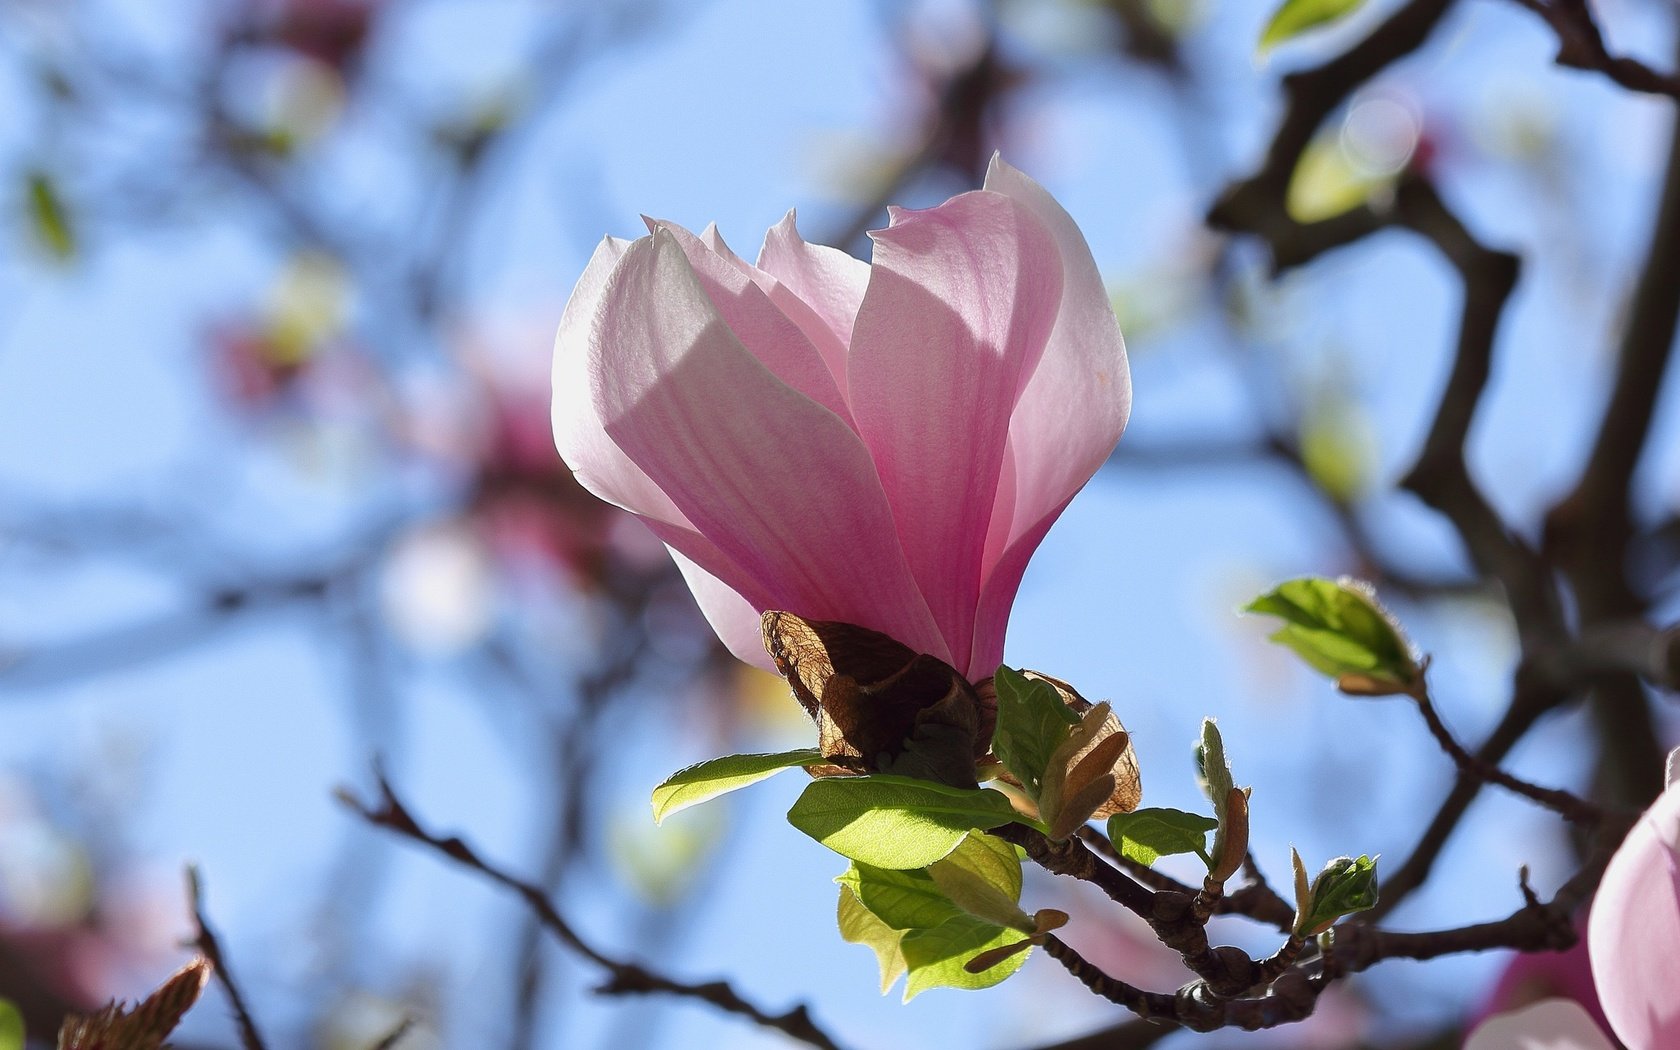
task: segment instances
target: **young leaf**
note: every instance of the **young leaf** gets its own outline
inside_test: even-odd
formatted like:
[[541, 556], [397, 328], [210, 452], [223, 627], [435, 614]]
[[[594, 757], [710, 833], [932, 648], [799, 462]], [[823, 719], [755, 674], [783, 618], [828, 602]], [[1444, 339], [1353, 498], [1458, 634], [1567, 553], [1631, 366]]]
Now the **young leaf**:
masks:
[[997, 699], [997, 717], [992, 746], [993, 752], [1036, 800], [1049, 757], [1081, 720], [1064, 702], [1054, 686], [1042, 679], [1030, 678], [1007, 667], [1000, 667], [994, 677]]
[[1250, 603], [1244, 610], [1281, 617], [1286, 625], [1270, 637], [1291, 649], [1312, 667], [1333, 678], [1358, 683], [1360, 693], [1403, 692], [1416, 682], [1420, 671], [1410, 645], [1395, 621], [1378, 603], [1367, 585], [1348, 579], [1302, 578], [1288, 581]]
[[836, 880], [849, 889], [860, 904], [890, 929], [901, 931], [935, 927], [964, 914], [925, 870], [891, 870], [855, 863]]
[[1325, 931], [1342, 917], [1375, 907], [1378, 901], [1378, 888], [1375, 871], [1376, 859], [1363, 855], [1358, 858], [1342, 857], [1331, 860], [1313, 881], [1306, 915], [1296, 932], [1304, 936], [1314, 936]]
[[977, 832], [971, 834], [948, 856], [927, 868], [927, 874], [947, 899], [968, 914], [998, 925], [1014, 928], [1030, 934], [1035, 930], [1033, 919], [1018, 906], [1022, 885], [1021, 861], [1014, 846], [1000, 839]]
[[1215, 818], [1218, 822], [1209, 856], [1215, 858], [1223, 855], [1226, 835], [1224, 825], [1228, 800], [1234, 783], [1224, 751], [1222, 738], [1214, 718], [1205, 718], [1202, 724], [1201, 740], [1196, 750], [1198, 782], [1213, 805]]
[[1344, 17], [1359, 7], [1364, 0], [1284, 0], [1267, 24], [1259, 42], [1259, 50], [1263, 53], [1280, 43], [1301, 33]]
[[801, 749], [777, 754], [753, 754], [726, 756], [699, 763], [674, 773], [653, 791], [652, 802], [655, 822], [659, 823], [669, 815], [723, 794], [745, 787], [792, 767], [820, 764], [825, 760], [816, 749]]
[[866, 945], [876, 954], [881, 974], [881, 991], [884, 995], [896, 980], [907, 971], [901, 945], [904, 933], [889, 926], [862, 904], [849, 886], [841, 885], [837, 910], [837, 921], [840, 934], [848, 942]]
[[991, 828], [1019, 817], [1006, 796], [996, 790], [955, 788], [925, 780], [885, 775], [838, 777], [812, 781], [790, 810], [787, 817], [793, 826], [847, 858], [877, 867], [898, 870], [926, 867], [949, 854], [970, 830]]
[[11, 1001], [0, 998], [0, 1050], [25, 1050], [25, 1029], [21, 1013]]
[[1166, 808], [1147, 808], [1111, 816], [1108, 823], [1108, 836], [1122, 855], [1138, 863], [1151, 866], [1162, 856], [1195, 853], [1211, 867], [1213, 862], [1206, 848], [1206, 834], [1220, 826], [1217, 820], [1203, 815]]
[[973, 956], [1023, 940], [1026, 934], [992, 924], [980, 919], [963, 916], [932, 929], [910, 931], [904, 935], [902, 945], [909, 976], [905, 993], [905, 1002], [930, 988], [947, 987], [967, 989], [981, 989], [997, 985], [1020, 969], [1028, 953], [1021, 952], [979, 973], [969, 973], [964, 966]]

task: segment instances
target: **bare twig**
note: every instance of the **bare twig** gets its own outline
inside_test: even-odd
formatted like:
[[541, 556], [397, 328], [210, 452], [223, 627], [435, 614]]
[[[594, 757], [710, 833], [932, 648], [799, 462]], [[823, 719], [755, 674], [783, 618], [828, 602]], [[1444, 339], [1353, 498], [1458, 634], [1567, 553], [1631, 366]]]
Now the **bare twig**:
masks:
[[1407, 695], [1414, 700], [1431, 734], [1459, 770], [1489, 783], [1496, 784], [1554, 811], [1572, 823], [1591, 826], [1602, 820], [1606, 814], [1603, 809], [1567, 791], [1539, 786], [1507, 773], [1496, 763], [1487, 762], [1465, 750], [1444, 723], [1435, 706], [1425, 677], [1420, 675], [1417, 683]]
[[267, 1050], [242, 993], [227, 962], [221, 946], [210, 925], [203, 906], [201, 877], [196, 866], [188, 866], [186, 873], [189, 901], [195, 924], [195, 936], [191, 945], [210, 961], [215, 976], [224, 987], [232, 1006], [243, 1050]]
[[440, 837], [421, 826], [394, 793], [382, 774], [376, 774], [380, 798], [377, 807], [367, 806], [346, 790], [339, 792], [339, 799], [371, 824], [388, 829], [424, 845], [519, 895], [541, 922], [563, 944], [607, 972], [607, 982], [597, 989], [601, 994], [618, 995], [658, 993], [698, 1000], [823, 1050], [840, 1050], [839, 1045], [815, 1024], [803, 1004], [782, 1014], [772, 1014], [742, 998], [727, 982], [690, 983], [672, 979], [639, 965], [612, 958], [587, 943], [560, 914], [540, 886], [523, 880], [480, 858], [468, 844], [458, 837]]
[[1515, 0], [1521, 5], [1536, 13], [1548, 23], [1558, 38], [1559, 48], [1555, 61], [1562, 66], [1600, 73], [1618, 85], [1631, 91], [1680, 98], [1680, 75], [1658, 72], [1637, 59], [1611, 54], [1586, 0]]

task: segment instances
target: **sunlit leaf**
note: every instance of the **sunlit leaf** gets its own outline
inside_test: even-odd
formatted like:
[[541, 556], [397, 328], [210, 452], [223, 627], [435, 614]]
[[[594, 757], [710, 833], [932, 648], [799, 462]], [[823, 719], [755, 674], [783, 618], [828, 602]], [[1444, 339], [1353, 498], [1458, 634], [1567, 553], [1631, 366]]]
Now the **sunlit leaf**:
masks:
[[1263, 52], [1306, 31], [1341, 19], [1361, 6], [1364, 0], [1284, 0], [1271, 17], [1263, 31], [1259, 43], [1259, 50]]
[[1027, 677], [1007, 667], [1000, 667], [994, 677], [997, 699], [997, 721], [992, 744], [993, 751], [1004, 765], [1021, 783], [1033, 798], [1037, 798], [1045, 768], [1050, 756], [1081, 720], [1069, 708], [1053, 685], [1041, 679]]
[[1021, 952], [979, 973], [970, 973], [963, 967], [975, 955], [1024, 940], [1027, 934], [963, 915], [936, 928], [910, 931], [903, 936], [902, 948], [909, 975], [905, 995], [906, 1001], [931, 988], [948, 987], [973, 990], [995, 986], [1019, 970], [1029, 953]]
[[951, 854], [927, 868], [927, 874], [949, 900], [968, 914], [1000, 925], [1013, 927], [1029, 933], [1034, 929], [1033, 920], [1018, 905], [1022, 888], [1022, 869], [1020, 857], [1013, 845], [995, 837], [976, 832], [970, 834]]
[[963, 914], [962, 910], [944, 893], [925, 869], [909, 870], [885, 869], [856, 862], [836, 880], [850, 889], [860, 903], [889, 928], [900, 931], [935, 927]]
[[884, 995], [896, 980], [906, 972], [907, 968], [901, 948], [904, 931], [895, 929], [885, 923], [860, 902], [852, 888], [842, 884], [839, 893], [837, 919], [839, 931], [847, 942], [865, 945], [877, 955], [881, 976], [881, 990]]
[[1371, 694], [1404, 691], [1416, 683], [1420, 670], [1409, 643], [1393, 618], [1379, 605], [1368, 586], [1349, 579], [1300, 578], [1286, 582], [1247, 605], [1245, 611], [1281, 617], [1286, 624], [1270, 638], [1292, 650], [1315, 669], [1337, 680], [1347, 691]]
[[1016, 819], [1016, 812], [1005, 795], [992, 789], [964, 789], [906, 777], [879, 775], [863, 777], [836, 777], [812, 781], [787, 814], [792, 825], [847, 858], [877, 867], [899, 870], [926, 867], [949, 854], [970, 830], [991, 828]]
[[1110, 839], [1123, 856], [1143, 865], [1153, 865], [1160, 857], [1194, 852], [1211, 866], [1212, 861], [1206, 847], [1207, 833], [1218, 828], [1219, 822], [1214, 818], [1169, 808], [1147, 808], [1111, 816], [1107, 826]]
[[702, 762], [674, 773], [655, 789], [651, 797], [655, 822], [661, 822], [671, 814], [729, 792], [751, 785], [789, 768], [820, 764], [824, 761], [817, 749], [799, 749], [775, 754], [751, 754], [727, 756]]

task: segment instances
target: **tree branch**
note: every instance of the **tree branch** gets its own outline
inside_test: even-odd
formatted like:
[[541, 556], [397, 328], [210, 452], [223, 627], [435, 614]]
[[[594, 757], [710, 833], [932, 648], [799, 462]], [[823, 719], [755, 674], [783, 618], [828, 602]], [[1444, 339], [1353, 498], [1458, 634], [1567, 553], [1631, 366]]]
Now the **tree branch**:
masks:
[[367, 806], [346, 790], [340, 790], [339, 799], [371, 824], [388, 829], [424, 845], [519, 895], [548, 931], [575, 952], [607, 972], [608, 979], [597, 991], [610, 995], [659, 993], [697, 1000], [775, 1030], [821, 1050], [841, 1050], [838, 1044], [816, 1025], [803, 1005], [781, 1014], [771, 1014], [742, 998], [727, 982], [690, 983], [673, 979], [636, 964], [614, 959], [585, 942], [561, 915], [541, 888], [481, 859], [468, 844], [458, 837], [443, 838], [423, 828], [400, 801], [382, 774], [376, 773], [380, 798], [377, 808]]

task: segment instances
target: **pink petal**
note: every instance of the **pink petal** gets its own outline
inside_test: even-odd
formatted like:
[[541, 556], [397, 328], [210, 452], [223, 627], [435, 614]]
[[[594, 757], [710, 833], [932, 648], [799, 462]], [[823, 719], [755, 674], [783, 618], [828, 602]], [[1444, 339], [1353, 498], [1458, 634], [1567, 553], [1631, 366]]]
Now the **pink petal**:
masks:
[[[851, 345], [855, 320], [869, 280], [870, 266], [838, 249], [806, 243], [797, 230], [795, 212], [791, 210], [779, 223], [768, 231], [759, 256], [757, 268], [775, 279], [788, 295], [807, 305], [833, 335], [833, 346], [840, 347], [840, 359], [835, 363], [837, 376], [845, 376], [845, 349]], [[772, 298], [786, 309], [786, 305], [772, 293]]]
[[850, 413], [834, 373], [800, 326], [787, 316], [752, 278], [754, 269], [737, 258], [723, 243], [714, 226], [708, 228], [709, 242], [674, 224], [646, 218], [651, 232], [664, 227], [674, 235], [722, 320], [746, 348], [785, 383], [850, 422]]
[[1105, 286], [1087, 244], [1072, 218], [1041, 186], [994, 155], [984, 187], [1007, 196], [1031, 211], [1054, 236], [1063, 269], [1062, 297], [1048, 345], [1012, 416], [1009, 432], [1010, 484], [1000, 487], [986, 543], [986, 585], [974, 640], [975, 654], [995, 652], [1001, 660], [1003, 630], [1027, 560], [1063, 508], [1111, 454], [1130, 416], [1131, 388], [1125, 345]]
[[899, 548], [891, 514], [866, 448], [848, 425], [831, 411], [782, 382], [737, 340], [720, 318], [673, 233], [663, 228], [629, 248], [608, 284], [591, 348], [599, 359], [591, 371], [596, 402], [608, 436], [659, 486], [713, 550], [702, 550], [676, 532], [660, 532], [661, 537], [755, 604], [868, 626], [943, 659], [949, 656]]
[[608, 236], [598, 246], [565, 307], [556, 337], [552, 376], [553, 386], [552, 419], [557, 447], [563, 459], [586, 489], [608, 502], [657, 520], [686, 527], [688, 523], [664, 493], [607, 436], [591, 390], [593, 332], [610, 277], [632, 244], [628, 241]]
[[762, 640], [761, 625], [761, 610], [718, 577], [707, 571], [675, 547], [669, 547], [671, 555], [704, 615], [718, 637], [735, 657], [749, 664], [774, 672], [775, 668]]
[[1548, 999], [1516, 1011], [1496, 1016], [1473, 1030], [1463, 1050], [1614, 1050], [1610, 1041], [1583, 1008], [1572, 1000]]
[[1632, 1050], [1665, 1050], [1680, 1046], [1680, 785], [1671, 785], [1642, 816], [1609, 863], [1592, 907], [1588, 925], [1589, 950], [1600, 999], [1613, 1031]]
[[995, 667], [971, 666], [976, 612], [983, 580], [983, 559], [1013, 411], [1047, 344], [1062, 296], [1061, 262], [1055, 239], [1031, 210], [1007, 196], [985, 190], [962, 194], [929, 211], [892, 210], [889, 229], [874, 232], [875, 258], [867, 291], [858, 314], [849, 361], [848, 394], [858, 426], [878, 467], [911, 568], [952, 651], [954, 665], [972, 674], [989, 674]]

